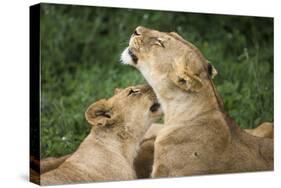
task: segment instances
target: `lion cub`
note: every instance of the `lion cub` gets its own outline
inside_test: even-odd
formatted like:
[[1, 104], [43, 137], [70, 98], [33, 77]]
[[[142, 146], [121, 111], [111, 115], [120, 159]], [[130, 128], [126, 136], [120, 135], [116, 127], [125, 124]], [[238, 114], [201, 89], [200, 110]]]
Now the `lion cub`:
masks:
[[154, 146], [154, 159], [152, 177], [166, 176], [179, 176], [218, 173], [240, 172], [268, 170], [273, 170], [273, 139], [254, 137], [244, 132], [228, 115], [224, 110], [223, 103], [213, 84], [212, 79], [217, 73], [214, 67], [209, 63], [198, 49], [193, 45], [174, 32], [168, 33], [149, 29], [142, 27], [137, 27], [130, 39], [129, 47], [125, 49], [121, 56], [124, 63], [136, 67], [142, 74], [154, 90], [160, 103], [165, 115], [164, 120], [164, 127], [157, 135]]
[[117, 90], [116, 95], [107, 100], [103, 99], [91, 105], [87, 110], [85, 114], [87, 120], [92, 127], [90, 133], [80, 145], [79, 148], [56, 169], [48, 172], [41, 175], [41, 184], [46, 185], [54, 184], [77, 183], [100, 181], [128, 180], [137, 178], [132, 164], [137, 152], [139, 143], [151, 123], [157, 120], [161, 114], [160, 106], [155, 95], [150, 87], [146, 85], [137, 86], [129, 87], [123, 90]]

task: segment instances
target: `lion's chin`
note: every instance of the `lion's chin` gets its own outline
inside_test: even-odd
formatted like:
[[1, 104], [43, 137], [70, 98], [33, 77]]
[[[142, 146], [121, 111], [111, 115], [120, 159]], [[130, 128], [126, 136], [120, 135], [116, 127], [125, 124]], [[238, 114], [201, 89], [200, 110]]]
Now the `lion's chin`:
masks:
[[120, 60], [122, 64], [130, 64], [128, 65], [133, 64], [133, 60], [130, 54], [129, 53], [129, 47], [128, 47], [122, 52]]
[[121, 62], [124, 64], [136, 65], [138, 62], [138, 58], [129, 48], [128, 46], [122, 53], [121, 56]]

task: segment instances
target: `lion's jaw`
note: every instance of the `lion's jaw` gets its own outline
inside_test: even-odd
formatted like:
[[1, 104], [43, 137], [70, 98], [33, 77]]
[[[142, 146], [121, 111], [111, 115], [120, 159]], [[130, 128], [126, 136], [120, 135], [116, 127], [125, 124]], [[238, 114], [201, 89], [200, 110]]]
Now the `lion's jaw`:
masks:
[[[180, 122], [181, 116], [185, 122], [188, 118], [192, 119], [195, 116], [201, 111], [201, 108], [188, 108], [195, 106], [202, 106], [202, 100], [197, 97], [190, 95], [184, 91], [177, 87], [175, 87], [166, 74], [160, 74], [162, 75], [157, 74], [155, 70], [154, 70], [149, 66], [155, 62], [143, 62], [140, 59], [137, 65], [134, 64], [128, 52], [128, 48], [126, 48], [121, 55], [121, 59], [124, 64], [130, 65], [136, 67], [141, 73], [148, 83], [153, 89], [160, 103], [162, 108], [165, 115], [165, 123], [172, 122], [176, 119]], [[197, 112], [198, 109], [198, 113]]]
[[152, 62], [144, 62], [140, 59], [137, 65], [133, 62], [131, 55], [129, 53], [129, 47], [128, 47], [122, 52], [121, 57], [121, 63], [127, 65], [133, 66], [137, 68], [141, 73], [148, 83], [153, 89], [159, 101], [164, 112], [165, 113], [166, 113], [167, 105], [168, 101], [180, 96], [181, 95], [174, 95], [174, 91], [170, 93], [164, 88], [168, 87], [166, 83], [170, 82], [166, 75], [158, 75], [154, 73], [154, 72], [149, 65], [149, 63], [154, 63]]

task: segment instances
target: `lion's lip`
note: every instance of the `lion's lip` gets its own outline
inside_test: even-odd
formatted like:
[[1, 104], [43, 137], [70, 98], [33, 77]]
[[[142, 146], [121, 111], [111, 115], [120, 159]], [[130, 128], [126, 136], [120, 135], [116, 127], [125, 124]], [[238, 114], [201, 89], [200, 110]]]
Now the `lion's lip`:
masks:
[[154, 102], [150, 108], [150, 111], [153, 112], [159, 111], [157, 110], [161, 107], [160, 103], [156, 102]]
[[133, 62], [135, 63], [133, 64], [137, 64], [138, 60], [138, 57], [133, 53], [131, 49], [128, 49], [128, 53], [131, 57]]

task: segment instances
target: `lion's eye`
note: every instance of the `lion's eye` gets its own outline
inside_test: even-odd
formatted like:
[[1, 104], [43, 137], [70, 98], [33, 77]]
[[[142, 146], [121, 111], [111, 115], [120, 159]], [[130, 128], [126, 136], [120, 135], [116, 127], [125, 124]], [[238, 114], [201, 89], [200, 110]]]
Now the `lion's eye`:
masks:
[[138, 89], [130, 89], [128, 95], [126, 96], [131, 96], [132, 95], [133, 96], [141, 94], [140, 90]]
[[165, 48], [164, 41], [162, 38], [156, 38], [156, 42], [155, 43], [160, 46], [164, 48]]

